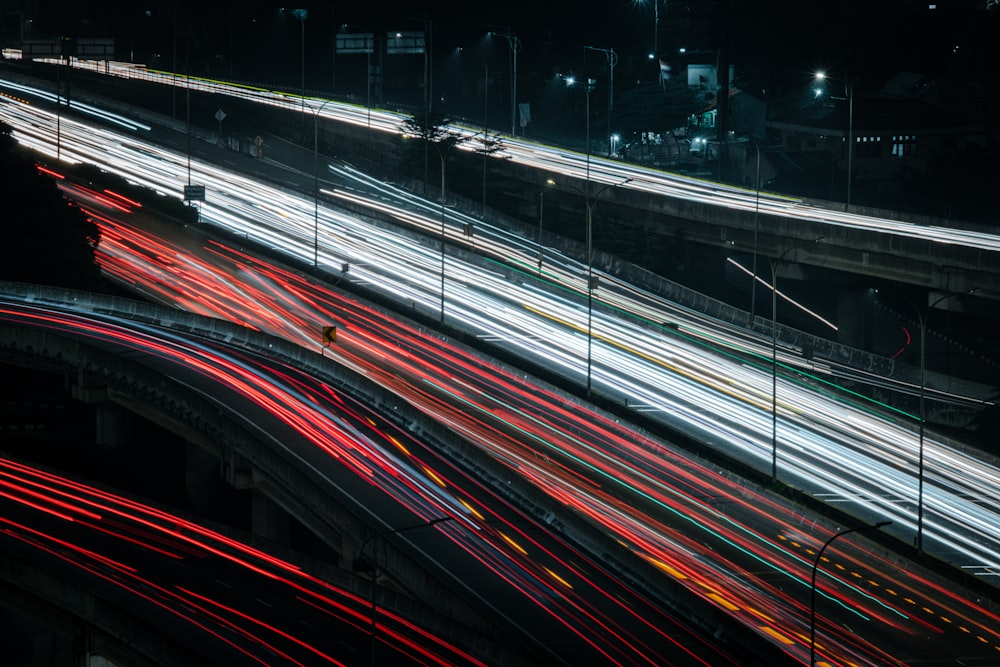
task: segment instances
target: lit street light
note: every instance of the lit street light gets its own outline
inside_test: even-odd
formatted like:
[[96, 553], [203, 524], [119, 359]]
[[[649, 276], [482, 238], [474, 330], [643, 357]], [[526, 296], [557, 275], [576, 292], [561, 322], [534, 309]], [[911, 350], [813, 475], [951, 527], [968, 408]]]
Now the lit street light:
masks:
[[[539, 222], [538, 231], [538, 268], [540, 273], [542, 269], [544, 257], [543, 226], [544, 202], [544, 196], [545, 192], [544, 189], [539, 191], [539, 211], [538, 218]], [[546, 179], [546, 185], [550, 187], [556, 183], [551, 179]]]
[[522, 47], [521, 40], [516, 36], [511, 34], [508, 27], [508, 33], [489, 32], [490, 36], [497, 36], [506, 39], [512, 53], [512, 81], [511, 104], [511, 137], [516, 136], [515, 130], [516, 126], [517, 70], [517, 57]]
[[[603, 186], [591, 197], [590, 192], [590, 93], [593, 87], [594, 80], [588, 77], [586, 81], [585, 90], [586, 133], [585, 144], [586, 166], [585, 175], [585, 191], [580, 191], [585, 200], [586, 212], [586, 243], [587, 267], [587, 302], [588, 306], [587, 329], [587, 362], [586, 383], [587, 397], [590, 398], [592, 387], [592, 315], [593, 291], [596, 286], [593, 271], [592, 220], [593, 209], [600, 195], [610, 187], [622, 185], [634, 179], [630, 177], [616, 183], [610, 183]], [[613, 50], [596, 49], [585, 45], [584, 50], [592, 50], [607, 51], [610, 63], [612, 58]], [[565, 77], [566, 86], [573, 86], [576, 78], [570, 77]], [[584, 65], [587, 60], [584, 54]], [[614, 56], [615, 62], [618, 56]]]
[[924, 444], [926, 415], [925, 414], [925, 384], [926, 326], [929, 315], [937, 305], [948, 299], [975, 293], [976, 287], [963, 292], [946, 294], [931, 302], [926, 310], [922, 310], [914, 303], [901, 295], [897, 295], [899, 299], [911, 306], [917, 315], [920, 332], [919, 365], [919, 420], [918, 451], [918, 492], [917, 515], [917, 530], [915, 540], [915, 545], [918, 553], [923, 553], [923, 528], [924, 506], [923, 499], [924, 477]]
[[883, 521], [870, 525], [864, 525], [849, 529], [835, 534], [828, 539], [823, 545], [817, 554], [812, 567], [811, 582], [810, 621], [810, 656], [809, 665], [812, 667], [816, 665], [815, 644], [816, 581], [818, 566], [824, 552], [830, 545], [833, 541], [850, 533], [879, 529], [892, 523], [891, 521]]
[[[634, 179], [630, 177], [618, 183], [606, 184], [591, 197], [585, 197], [586, 209], [586, 235], [587, 273], [588, 278], [587, 283], [587, 368], [586, 388], [588, 399], [591, 395], [592, 383], [592, 345], [593, 339], [592, 330], [593, 292], [597, 285], [597, 280], [593, 273], [593, 255], [592, 228], [593, 210], [601, 194], [609, 188], [626, 184]], [[589, 191], [589, 180], [586, 185]]]
[[[588, 398], [590, 397], [592, 388], [592, 328], [593, 292], [596, 288], [598, 281], [593, 272], [593, 254], [592, 231], [593, 211], [601, 195], [610, 188], [623, 185], [633, 180], [630, 176], [618, 182], [605, 184], [592, 195], [589, 194], [590, 181], [586, 181], [586, 191], [569, 185], [564, 186], [576, 191], [584, 198], [586, 214], [585, 222], [586, 238], [585, 242], [587, 262], [587, 356], [586, 389]], [[541, 244], [539, 250], [540, 256], [539, 263], [541, 267]], [[554, 181], [548, 180], [549, 185], [553, 185]]]
[[755, 190], [754, 224], [753, 245], [753, 260], [752, 269], [753, 277], [751, 289], [751, 298], [750, 321], [752, 327], [755, 321], [757, 267], [759, 215], [760, 181], [760, 163], [761, 155], [760, 146], [757, 141], [753, 141], [756, 153]]
[[[658, 48], [659, 20], [659, 8], [660, 0], [652, 0], [654, 16], [654, 24], [652, 48], [648, 56], [649, 60], [654, 60], [657, 58], [659, 49]], [[648, 0], [633, 0], [633, 4], [645, 5]]]
[[758, 140], [752, 139], [748, 139], [755, 149], [756, 166], [755, 173], [755, 195], [754, 218], [753, 249], [753, 256], [752, 273], [753, 279], [751, 289], [750, 323], [752, 328], [755, 321], [756, 307], [756, 289], [758, 270], [757, 258], [758, 252], [759, 211], [761, 184], [761, 160], [762, 148], [776, 148], [773, 146], [761, 146]]
[[[839, 80], [843, 82], [845, 89], [845, 94], [848, 105], [848, 124], [847, 147], [847, 190], [846, 194], [845, 211], [851, 207], [852, 194], [853, 168], [854, 141], [853, 130], [853, 100], [854, 96], [853, 85], [853, 80], [850, 76]], [[823, 72], [819, 72], [815, 74], [816, 81], [823, 81], [833, 79], [835, 77], [830, 77]], [[816, 88], [816, 96], [822, 95], [822, 89]]]
[[335, 100], [327, 100], [314, 111], [314, 269], [318, 269], [318, 200], [319, 194], [318, 161], [318, 118], [324, 107]]
[[488, 151], [486, 150], [489, 139], [488, 135], [489, 131], [488, 126], [488, 100], [489, 70], [488, 63], [485, 57], [483, 58], [484, 72], [484, 104], [483, 127], [483, 157], [482, 180], [482, 215], [485, 219], [487, 206], [486, 202], [487, 194], [487, 165]]
[[[185, 65], [186, 110], [186, 142], [187, 182], [185, 190], [185, 201], [204, 201], [204, 186], [193, 187], [191, 181], [191, 109], [190, 96], [191, 88], [190, 73], [192, 68], [208, 59], [208, 57], [197, 59], [194, 63]], [[198, 215], [198, 220], [200, 223], [200, 208], [196, 208]]]
[[777, 482], [777, 405], [776, 401], [777, 383], [777, 359], [776, 354], [777, 332], [776, 304], [777, 284], [777, 270], [779, 265], [790, 252], [806, 246], [819, 243], [823, 237], [818, 237], [812, 241], [800, 243], [792, 246], [783, 251], [777, 259], [769, 259], [771, 271], [772, 305], [772, 409], [772, 463], [771, 480], [772, 484]]
[[[609, 93], [608, 104], [607, 127], [607, 138], [609, 149], [609, 157], [612, 153], [611, 147], [613, 142], [613, 136], [611, 131], [613, 107], [614, 73], [614, 69], [618, 61], [618, 56], [614, 50], [590, 46], [585, 46], [584, 49], [601, 52], [606, 55], [609, 67]], [[588, 124], [589, 122], [589, 110], [588, 112]], [[588, 143], [589, 141], [589, 132], [588, 134]]]
[[304, 28], [308, 13], [307, 9], [297, 8], [288, 11], [291, 15], [300, 21], [301, 28], [300, 33], [301, 65], [301, 89], [302, 107], [304, 112], [305, 106], [305, 85], [304, 81], [305, 63], [305, 41]]

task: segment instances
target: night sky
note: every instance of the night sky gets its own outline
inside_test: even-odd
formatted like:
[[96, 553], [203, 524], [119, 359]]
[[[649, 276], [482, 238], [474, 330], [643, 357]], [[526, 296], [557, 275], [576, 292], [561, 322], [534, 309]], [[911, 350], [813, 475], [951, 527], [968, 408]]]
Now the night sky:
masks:
[[[372, 0], [356, 3], [305, 1], [290, 5], [272, 1], [100, 0], [69, 2], [65, 0], [0, 0], [4, 10], [37, 6], [36, 30], [78, 34], [111, 34], [130, 51], [169, 50], [174, 31], [198, 57], [215, 50], [246, 61], [265, 52], [279, 59], [282, 51], [297, 45], [301, 25], [281, 8], [305, 8], [309, 12], [305, 27], [308, 56], [317, 58], [329, 50], [331, 32], [344, 23], [357, 30], [421, 30], [426, 19], [432, 24], [438, 56], [457, 46], [473, 47], [490, 28], [502, 32], [508, 28], [522, 40], [524, 59], [548, 49], [566, 52], [572, 58], [584, 43], [614, 49], [624, 57], [643, 57], [652, 47], [654, 16], [651, 1], [615, 0], [588, 3], [553, 0], [541, 2], [459, 2], [455, 0], [409, 3]], [[798, 0], [660, 0], [661, 48], [715, 47], [721, 39], [720, 17], [729, 17], [729, 41], [737, 60], [785, 70], [785, 62], [794, 61], [804, 67], [837, 66], [936, 69], [958, 66], [984, 71], [995, 63], [996, 10], [987, 21], [984, 0], [940, 0], [936, 11], [928, 11], [928, 0], [843, 0], [832, 4]]]

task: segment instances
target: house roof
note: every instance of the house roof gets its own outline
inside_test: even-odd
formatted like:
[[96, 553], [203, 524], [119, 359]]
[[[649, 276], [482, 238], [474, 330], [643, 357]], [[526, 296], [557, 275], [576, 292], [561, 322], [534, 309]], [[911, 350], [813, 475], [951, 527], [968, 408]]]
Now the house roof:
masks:
[[[853, 127], [855, 132], [867, 132], [949, 130], [959, 127], [967, 127], [971, 124], [959, 114], [947, 109], [913, 98], [868, 97], [856, 95], [853, 104]], [[793, 110], [781, 117], [772, 119], [775, 124], [794, 125], [828, 130], [836, 134], [845, 133], [852, 122], [848, 100], [824, 98], [798, 109]]]

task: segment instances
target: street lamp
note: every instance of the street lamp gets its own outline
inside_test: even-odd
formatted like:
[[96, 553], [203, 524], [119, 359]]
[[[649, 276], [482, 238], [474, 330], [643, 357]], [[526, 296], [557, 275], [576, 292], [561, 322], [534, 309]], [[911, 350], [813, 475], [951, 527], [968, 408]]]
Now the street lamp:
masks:
[[[591, 370], [593, 357], [592, 352], [593, 345], [594, 291], [597, 287], [597, 278], [594, 274], [594, 251], [593, 234], [594, 208], [601, 196], [607, 189], [628, 183], [633, 178], [629, 177], [617, 183], [607, 183], [591, 196], [589, 193], [591, 181], [587, 180], [587, 190], [581, 190], [570, 185], [566, 186], [578, 192], [583, 198], [587, 213], [586, 220], [587, 237], [586, 242], [587, 264], [587, 395], [589, 399], [591, 392]], [[539, 256], [538, 265], [541, 269], [541, 245], [539, 242]], [[541, 241], [541, 219], [539, 219], [539, 241]], [[555, 181], [549, 180], [548, 185], [554, 185]]]
[[[372, 560], [371, 601], [371, 635], [370, 664], [374, 667], [376, 663], [377, 602], [376, 594], [379, 571], [377, 550], [373, 547]], [[363, 553], [368, 544], [374, 540], [403, 532], [431, 526], [442, 522], [455, 520], [453, 516], [446, 516], [437, 518], [421, 523], [396, 529], [385, 530], [374, 533], [366, 539], [359, 550], [359, 555]]]
[[445, 264], [446, 229], [445, 202], [445, 159], [442, 155], [442, 181], [440, 205], [440, 244], [441, 248], [440, 265], [440, 324], [443, 326], [445, 322], [445, 273], [446, 269]]
[[483, 128], [483, 157], [482, 180], [482, 214], [485, 220], [486, 212], [487, 182], [487, 160], [488, 156], [487, 143], [489, 141], [488, 132], [488, 98], [489, 72], [488, 63], [485, 57], [483, 58], [484, 70], [484, 105]]
[[314, 269], [318, 270], [318, 203], [319, 189], [318, 166], [318, 118], [324, 107], [335, 100], [327, 100], [316, 109], [314, 113]]
[[[847, 149], [847, 178], [845, 211], [849, 209], [851, 205], [852, 193], [854, 140], [853, 133], [853, 99], [854, 95], [853, 86], [853, 80], [850, 76], [839, 80], [843, 82], [845, 89], [845, 95], [848, 102], [849, 115], [848, 124]], [[816, 81], [823, 81], [834, 78], [827, 75], [823, 72], [819, 72], [815, 74]], [[817, 95], [821, 95], [821, 90], [817, 88]]]
[[927, 320], [932, 310], [939, 304], [948, 299], [974, 293], [977, 288], [972, 288], [963, 292], [946, 294], [931, 302], [926, 311], [922, 310], [914, 303], [908, 299], [899, 295], [900, 299], [912, 307], [917, 316], [920, 332], [919, 365], [919, 420], [918, 451], [918, 489], [917, 530], [915, 544], [918, 553], [923, 554], [923, 526], [924, 506], [923, 502], [924, 470], [925, 405], [925, 352], [926, 328]]
[[618, 61], [618, 56], [614, 50], [590, 46], [585, 46], [584, 49], [602, 52], [606, 55], [609, 67], [609, 91], [608, 106], [607, 129], [607, 136], [609, 148], [609, 157], [611, 154], [611, 149], [612, 137], [611, 128], [613, 105], [614, 69]]
[[790, 252], [809, 245], [819, 243], [823, 237], [818, 237], [812, 241], [800, 243], [792, 246], [783, 251], [777, 259], [769, 259], [771, 271], [772, 305], [772, 411], [772, 463], [771, 480], [772, 484], [777, 483], [777, 411], [776, 398], [777, 384], [776, 380], [777, 370], [776, 344], [777, 340], [777, 321], [776, 317], [777, 271], [779, 265]]
[[[541, 273], [544, 257], [543, 228], [544, 198], [545, 189], [539, 191], [539, 213], [538, 218], [539, 222], [538, 231], [538, 257], [537, 261], [538, 265], [539, 273]], [[551, 179], [546, 179], [546, 185], [550, 187], [554, 185], [555, 181]]]
[[[586, 159], [585, 180], [585, 190], [581, 192], [585, 200], [586, 212], [586, 243], [587, 267], [587, 303], [588, 307], [587, 328], [587, 361], [586, 384], [587, 397], [591, 397], [592, 383], [592, 314], [593, 292], [595, 285], [595, 279], [593, 273], [592, 220], [592, 213], [597, 200], [604, 191], [611, 187], [625, 184], [633, 179], [629, 177], [618, 183], [610, 183], [605, 185], [591, 197], [589, 193], [590, 186], [590, 92], [593, 86], [594, 80], [587, 77], [585, 83], [586, 102], [585, 106], [586, 114], [586, 127], [585, 150]], [[575, 79], [568, 76], [565, 80], [568, 87], [574, 85]], [[605, 50], [584, 46], [585, 54], [587, 49], [604, 51]], [[610, 61], [613, 50], [608, 49]], [[584, 54], [584, 65], [587, 60]]]
[[810, 622], [810, 656], [809, 665], [812, 667], [816, 665], [815, 646], [815, 618], [816, 596], [816, 579], [818, 566], [824, 552], [833, 541], [850, 533], [879, 529], [892, 523], [891, 521], [883, 521], [870, 525], [863, 525], [840, 532], [834, 534], [826, 541], [818, 552], [812, 567], [811, 581]]
[[[203, 57], [192, 63], [187, 64], [185, 69], [186, 109], [186, 130], [187, 188], [185, 191], [185, 201], [188, 201], [189, 195], [195, 197], [189, 191], [192, 185], [191, 180], [191, 119], [190, 96], [191, 87], [190, 78], [190, 73], [192, 68], [208, 59], [208, 57]], [[197, 209], [198, 215], [198, 220], [200, 223], [200, 208]], [[203, 197], [199, 200], [203, 201]], [[195, 202], [195, 199], [190, 200]]]
[[506, 39], [512, 53], [512, 82], [511, 105], [511, 137], [515, 136], [516, 118], [517, 77], [517, 56], [522, 47], [521, 40], [516, 36], [511, 34], [508, 27], [508, 33], [489, 32], [490, 36], [497, 36]]
[[752, 327], [755, 322], [757, 267], [759, 215], [760, 183], [760, 165], [761, 155], [760, 146], [757, 141], [753, 141], [756, 153], [755, 192], [754, 223], [753, 246], [753, 256], [752, 269], [753, 277], [751, 289], [751, 298], [750, 321]]
[[[465, 139], [450, 133], [438, 141], [438, 149], [441, 166], [440, 209], [440, 245], [441, 249], [440, 264], [440, 323], [443, 327], [445, 321], [445, 267], [446, 233], [446, 165], [449, 152]], [[471, 225], [467, 229], [471, 235]]]
[[[587, 397], [591, 397], [592, 383], [592, 345], [593, 339], [592, 330], [593, 292], [596, 287], [596, 281], [593, 272], [592, 215], [598, 199], [603, 192], [611, 187], [624, 184], [634, 179], [630, 177], [618, 183], [606, 184], [595, 193], [592, 198], [585, 198], [586, 208], [586, 250], [588, 267], [587, 272], [587, 370], [586, 386]], [[589, 190], [589, 180], [587, 184]]]
[[758, 271], [757, 257], [758, 251], [759, 209], [761, 186], [761, 171], [762, 149], [768, 148], [772, 149], [776, 146], [761, 146], [758, 140], [754, 139], [747, 140], [754, 146], [755, 150], [756, 169], [755, 170], [755, 195], [754, 218], [753, 249], [753, 262], [752, 266], [753, 282], [751, 289], [751, 299], [750, 318], [751, 328], [755, 322], [756, 306], [756, 287]]
[[[659, 14], [659, 8], [660, 0], [652, 0], [654, 15], [653, 48], [647, 57], [651, 60], [655, 60], [658, 55]], [[648, 0], [633, 0], [633, 4], [645, 5]]]
[[305, 85], [304, 81], [305, 63], [305, 41], [304, 28], [308, 13], [307, 9], [300, 8], [289, 10], [292, 16], [300, 21], [301, 28], [300, 33], [301, 65], [301, 87], [302, 109], [305, 110]]

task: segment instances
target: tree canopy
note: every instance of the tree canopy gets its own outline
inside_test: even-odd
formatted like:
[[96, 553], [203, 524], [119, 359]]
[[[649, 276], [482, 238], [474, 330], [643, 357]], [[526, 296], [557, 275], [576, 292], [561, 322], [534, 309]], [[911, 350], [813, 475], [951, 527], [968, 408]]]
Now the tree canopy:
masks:
[[404, 148], [410, 144], [407, 137], [415, 139], [424, 152], [424, 180], [427, 181], [427, 157], [428, 149], [432, 147], [440, 159], [441, 177], [441, 195], [443, 199], [446, 185], [445, 169], [446, 161], [459, 146], [471, 138], [450, 129], [451, 120], [446, 114], [436, 111], [429, 112], [419, 112], [405, 119], [400, 127], [403, 134]]

